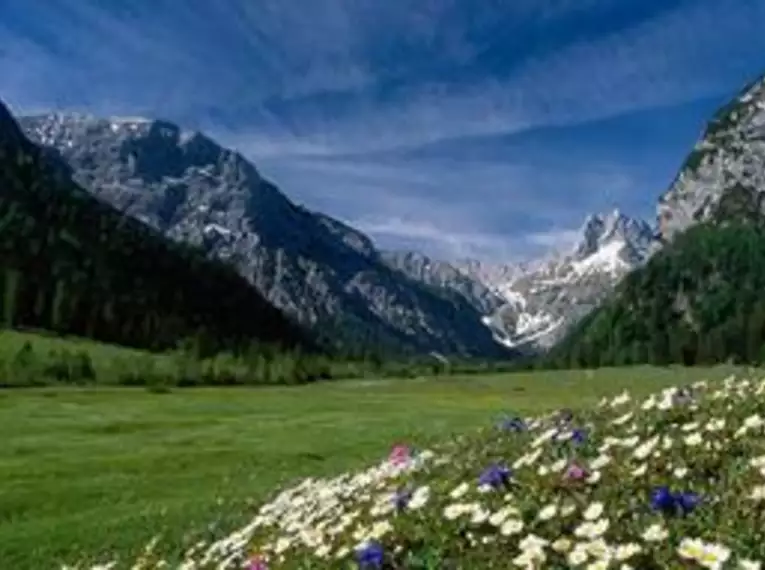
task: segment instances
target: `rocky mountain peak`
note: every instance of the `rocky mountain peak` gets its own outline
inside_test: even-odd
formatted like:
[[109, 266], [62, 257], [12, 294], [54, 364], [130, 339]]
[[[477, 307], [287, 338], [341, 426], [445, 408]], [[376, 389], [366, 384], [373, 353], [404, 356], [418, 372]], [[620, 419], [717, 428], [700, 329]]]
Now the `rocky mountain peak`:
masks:
[[688, 227], [697, 223], [714, 219], [726, 212], [762, 215], [765, 203], [760, 197], [765, 189], [765, 77], [761, 77], [747, 86], [726, 105], [719, 110], [708, 124], [702, 136], [684, 162], [675, 180], [665, 194], [660, 197], [657, 212], [659, 235], [665, 243]]
[[574, 248], [573, 256], [578, 260], [586, 258], [608, 247], [615, 249], [631, 256], [640, 255], [648, 249], [653, 239], [653, 231], [647, 222], [623, 214], [618, 208], [603, 214], [594, 214], [587, 217], [580, 231], [581, 237]]

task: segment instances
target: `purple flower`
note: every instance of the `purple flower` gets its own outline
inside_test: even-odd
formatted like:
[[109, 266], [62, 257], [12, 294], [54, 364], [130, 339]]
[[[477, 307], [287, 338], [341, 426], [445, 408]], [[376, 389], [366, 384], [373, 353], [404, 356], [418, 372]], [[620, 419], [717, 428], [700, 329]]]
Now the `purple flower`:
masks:
[[653, 509], [670, 515], [679, 514], [688, 514], [694, 510], [700, 502], [700, 496], [693, 492], [682, 492], [674, 493], [666, 486], [657, 487], [652, 493], [651, 498], [651, 505]]
[[693, 511], [700, 502], [701, 500], [698, 494], [691, 492], [683, 492], [676, 495], [676, 500], [679, 506], [684, 513], [687, 514]]
[[479, 478], [479, 485], [486, 485], [497, 488], [508, 484], [511, 473], [510, 469], [503, 465], [496, 465], [496, 464], [489, 467], [482, 472]]
[[587, 470], [575, 463], [570, 464], [564, 475], [565, 479], [577, 481], [584, 479], [588, 474]]
[[574, 429], [571, 439], [574, 443], [578, 444], [582, 444], [587, 440], [588, 436], [588, 431], [582, 428]]
[[664, 512], [669, 512], [675, 509], [675, 497], [666, 485], [653, 490], [651, 497], [651, 504], [653, 509]]
[[360, 568], [365, 569], [374, 568], [378, 569], [382, 567], [384, 560], [384, 549], [378, 542], [368, 542], [365, 546], [357, 551], [357, 561]]

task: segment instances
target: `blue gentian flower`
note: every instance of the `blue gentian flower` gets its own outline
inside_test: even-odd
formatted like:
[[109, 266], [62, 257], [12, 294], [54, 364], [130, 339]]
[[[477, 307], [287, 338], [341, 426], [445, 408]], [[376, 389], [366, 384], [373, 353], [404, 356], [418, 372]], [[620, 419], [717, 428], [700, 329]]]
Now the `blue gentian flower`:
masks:
[[675, 498], [671, 491], [665, 486], [655, 488], [651, 496], [651, 504], [653, 509], [664, 512], [672, 512], [675, 508]]
[[479, 478], [479, 485], [486, 485], [497, 488], [507, 484], [509, 480], [511, 473], [510, 469], [503, 465], [492, 465], [482, 472]]
[[700, 502], [700, 498], [698, 494], [691, 492], [683, 492], [676, 495], [676, 501], [683, 513], [687, 514], [693, 511]]
[[667, 486], [655, 488], [651, 497], [651, 504], [653, 509], [668, 514], [688, 514], [694, 510], [698, 505], [700, 501], [699, 495], [693, 492], [683, 492], [673, 493]]
[[378, 542], [368, 542], [365, 546], [357, 551], [357, 561], [359, 565], [359, 568], [365, 569], [374, 568], [381, 569], [384, 561], [384, 549]]
[[588, 436], [588, 430], [581, 428], [573, 430], [571, 438], [572, 441], [577, 444], [582, 444], [587, 440]]

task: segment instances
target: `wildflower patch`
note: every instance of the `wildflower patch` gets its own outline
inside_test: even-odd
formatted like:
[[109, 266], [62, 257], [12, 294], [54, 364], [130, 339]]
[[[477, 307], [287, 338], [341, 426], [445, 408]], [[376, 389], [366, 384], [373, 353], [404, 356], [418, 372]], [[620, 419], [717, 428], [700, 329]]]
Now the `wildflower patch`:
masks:
[[220, 541], [195, 547], [177, 564], [145, 556], [138, 568], [285, 570], [347, 568], [390, 570], [399, 569], [567, 568], [600, 569], [732, 568], [758, 569], [765, 560], [765, 381], [730, 377], [718, 384], [699, 382], [685, 388], [671, 388], [636, 402], [626, 392], [583, 413], [565, 410], [538, 417], [508, 417], [475, 434], [466, 435], [431, 450], [417, 451], [398, 444], [386, 460], [364, 471], [327, 479], [308, 479], [263, 505], [248, 525]]

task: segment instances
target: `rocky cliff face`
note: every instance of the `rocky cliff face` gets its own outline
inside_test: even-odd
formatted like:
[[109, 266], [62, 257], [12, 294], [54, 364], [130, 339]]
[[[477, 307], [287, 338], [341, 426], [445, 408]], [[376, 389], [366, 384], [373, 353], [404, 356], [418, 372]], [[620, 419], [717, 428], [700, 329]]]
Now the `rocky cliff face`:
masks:
[[492, 356], [507, 355], [481, 320], [481, 308], [466, 299], [431, 286], [386, 263], [367, 236], [330, 217], [309, 211], [291, 201], [273, 184], [261, 177], [255, 166], [238, 153], [223, 147], [201, 133], [185, 132], [170, 122], [140, 119], [105, 119], [73, 114], [50, 114], [23, 118], [19, 123], [31, 139], [60, 153], [73, 172], [75, 179], [92, 194], [158, 229], [174, 240], [202, 245], [210, 256], [231, 261], [271, 302], [302, 322], [349, 345], [355, 343], [428, 353]]
[[711, 220], [719, 213], [736, 213], [729, 210], [759, 215], [763, 213], [762, 193], [765, 188], [765, 79], [761, 78], [751, 84], [715, 115], [683, 165], [676, 179], [669, 189], [660, 199], [657, 212], [660, 237], [665, 241], [697, 222]]

